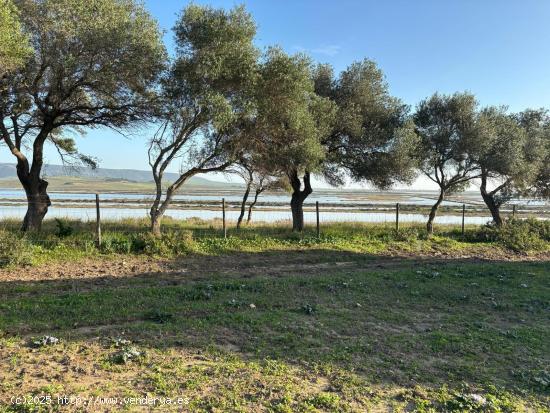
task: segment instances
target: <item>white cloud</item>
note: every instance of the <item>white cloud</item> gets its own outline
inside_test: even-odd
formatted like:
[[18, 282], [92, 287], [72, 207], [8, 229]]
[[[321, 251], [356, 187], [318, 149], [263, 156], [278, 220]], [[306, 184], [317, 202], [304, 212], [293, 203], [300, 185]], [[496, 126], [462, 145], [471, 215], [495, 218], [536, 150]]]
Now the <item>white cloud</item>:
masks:
[[341, 51], [342, 47], [338, 45], [325, 45], [309, 49], [302, 46], [298, 45], [293, 46], [292, 49], [298, 52], [309, 53], [319, 55], [323, 55], [327, 56], [332, 57], [336, 56]]
[[332, 57], [338, 54], [341, 50], [341, 46], [337, 45], [325, 45], [311, 50], [312, 53], [324, 55]]

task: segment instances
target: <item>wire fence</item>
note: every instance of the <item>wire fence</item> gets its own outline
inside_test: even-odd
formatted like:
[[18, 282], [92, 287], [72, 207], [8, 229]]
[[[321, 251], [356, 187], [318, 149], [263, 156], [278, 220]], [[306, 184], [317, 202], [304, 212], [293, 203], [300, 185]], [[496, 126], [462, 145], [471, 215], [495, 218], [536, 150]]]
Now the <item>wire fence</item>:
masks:
[[[139, 195], [103, 194], [67, 194], [61, 198], [55, 200], [48, 210], [47, 219], [55, 219], [70, 221], [79, 221], [99, 238], [102, 221], [111, 232], [125, 232], [136, 225], [129, 225], [131, 221], [141, 220], [146, 223], [152, 199]], [[430, 203], [371, 203], [367, 202], [343, 203], [333, 199], [325, 201], [312, 201], [304, 203], [304, 224], [319, 233], [321, 226], [332, 223], [379, 223], [390, 224], [399, 230], [400, 225], [426, 223], [431, 207]], [[197, 224], [194, 229], [197, 235], [211, 236], [217, 233], [225, 236], [234, 229], [241, 211], [241, 200], [235, 197], [229, 200], [218, 198], [214, 195], [197, 200], [176, 198], [166, 213], [165, 223], [185, 221], [190, 225]], [[471, 204], [447, 201], [439, 209], [435, 221], [435, 225], [453, 225], [463, 228], [469, 225], [483, 225], [493, 220], [485, 204]], [[252, 212], [252, 223], [260, 223], [282, 225], [291, 225], [292, 215], [288, 202], [268, 200], [257, 202]], [[20, 197], [4, 197], [0, 202], [0, 228], [13, 228], [16, 222], [24, 217], [27, 207], [27, 201]], [[550, 212], [545, 204], [538, 205], [514, 203], [502, 208], [501, 213], [504, 219], [509, 217], [546, 219], [550, 218]], [[243, 220], [243, 227], [247, 224], [249, 202]]]
[[[0, 197], [0, 267], [14, 262], [14, 254], [20, 254], [24, 249], [17, 244], [17, 240], [25, 238], [25, 242], [50, 250], [58, 249], [60, 255], [68, 245], [83, 252], [100, 250], [105, 252], [132, 253], [140, 237], [149, 232], [150, 226], [149, 211], [152, 199], [137, 195], [105, 194], [68, 194], [61, 199], [54, 199], [48, 210], [42, 231], [23, 235], [18, 231], [28, 206], [26, 199], [19, 197]], [[200, 200], [176, 199], [162, 221], [163, 232], [170, 233], [178, 239], [183, 239], [190, 234], [195, 239], [266, 236], [287, 237], [292, 226], [292, 215], [289, 202], [274, 201], [275, 198], [259, 201], [253, 210], [251, 223], [247, 223], [250, 201], [246, 207], [241, 228], [236, 228], [237, 220], [241, 212], [241, 200], [236, 195], [228, 199], [212, 196]], [[371, 227], [361, 225], [371, 223], [383, 225], [377, 230], [399, 234], [408, 226], [426, 225], [431, 207], [431, 203], [341, 202], [335, 198], [319, 201], [312, 200], [304, 203], [304, 236], [319, 238], [335, 229], [335, 225], [349, 223], [353, 231], [376, 231]], [[447, 201], [439, 209], [434, 223], [436, 229], [463, 236], [470, 226], [473, 230], [492, 221], [489, 211], [483, 204], [472, 204]], [[550, 207], [546, 204], [529, 204], [513, 203], [501, 209], [502, 218], [525, 218], [550, 219]], [[12, 234], [7, 238], [2, 238], [2, 233]], [[346, 227], [346, 235], [350, 227]]]

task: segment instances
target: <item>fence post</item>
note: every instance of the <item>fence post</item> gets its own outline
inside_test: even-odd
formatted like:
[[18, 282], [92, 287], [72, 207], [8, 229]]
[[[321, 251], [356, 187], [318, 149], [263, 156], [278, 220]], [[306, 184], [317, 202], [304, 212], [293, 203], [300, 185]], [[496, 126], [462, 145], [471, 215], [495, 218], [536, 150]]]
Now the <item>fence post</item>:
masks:
[[225, 198], [222, 198], [222, 209], [223, 227], [223, 237], [226, 238], [227, 238], [227, 234], [226, 219], [226, 211]]
[[465, 204], [463, 204], [462, 213], [462, 235], [464, 238], [465, 232]]
[[515, 204], [513, 205], [512, 218], [515, 218], [516, 212], [516, 206]]
[[400, 206], [399, 203], [396, 203], [396, 232], [400, 231], [399, 230], [399, 210]]
[[101, 246], [102, 239], [101, 241], [101, 224], [100, 211], [100, 207], [99, 194], [95, 193], [96, 209], [96, 237], [97, 235], [96, 244], [98, 248]]
[[320, 224], [319, 207], [319, 201], [316, 201], [316, 224], [317, 238], [320, 238]]

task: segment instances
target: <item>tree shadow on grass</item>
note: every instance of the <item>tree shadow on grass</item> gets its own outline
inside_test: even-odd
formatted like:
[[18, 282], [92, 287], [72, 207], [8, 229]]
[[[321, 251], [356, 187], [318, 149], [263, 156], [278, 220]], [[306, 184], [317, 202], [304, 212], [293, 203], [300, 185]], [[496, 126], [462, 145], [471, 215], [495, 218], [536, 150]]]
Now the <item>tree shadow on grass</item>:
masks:
[[69, 342], [98, 337], [124, 337], [144, 348], [165, 349], [182, 348], [203, 350], [215, 346], [250, 360], [274, 359], [303, 366], [332, 365], [363, 375], [373, 382], [436, 385], [466, 382], [482, 386], [490, 384], [544, 394], [548, 390], [537, 385], [537, 374], [549, 364], [545, 343], [550, 342], [550, 325], [548, 317], [550, 263], [546, 262], [510, 262], [391, 257], [383, 258], [366, 254], [329, 250], [279, 251], [181, 258], [166, 263], [162, 272], [146, 272], [122, 276], [105, 274], [96, 277], [32, 281], [0, 281], [0, 330], [6, 336], [30, 337], [50, 334]]

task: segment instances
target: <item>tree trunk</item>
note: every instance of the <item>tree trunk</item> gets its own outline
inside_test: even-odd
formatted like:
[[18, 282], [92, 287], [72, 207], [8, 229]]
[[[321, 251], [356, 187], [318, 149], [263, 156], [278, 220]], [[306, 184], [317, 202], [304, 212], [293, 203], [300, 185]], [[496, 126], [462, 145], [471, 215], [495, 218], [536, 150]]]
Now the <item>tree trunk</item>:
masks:
[[487, 178], [488, 178], [486, 174], [482, 173], [481, 178], [480, 192], [483, 199], [492, 216], [494, 222], [496, 226], [500, 227], [504, 224], [500, 213], [500, 206], [495, 200], [494, 192], [487, 192]]
[[22, 224], [22, 231], [31, 232], [40, 231], [43, 220], [48, 211], [48, 207], [51, 206], [51, 202], [47, 192], [48, 181], [38, 178], [38, 183], [25, 179], [22, 183], [25, 190], [28, 204], [27, 211]]
[[249, 206], [247, 220], [247, 224], [251, 222], [252, 215], [252, 211], [257, 202], [259, 196], [262, 191], [257, 189], [255, 192], [254, 200], [253, 201]]
[[442, 202], [443, 202], [445, 194], [445, 190], [441, 188], [440, 193], [440, 194], [437, 201], [432, 207], [429, 216], [427, 224], [427, 232], [430, 234], [434, 233], [433, 232], [433, 223], [435, 219], [437, 212], [438, 209]]
[[157, 210], [155, 213], [151, 212], [151, 232], [154, 236], [159, 237], [161, 236], [161, 223], [163, 215]]
[[310, 173], [306, 171], [303, 178], [304, 184], [304, 189], [301, 189], [302, 185], [297, 171], [295, 170], [289, 174], [289, 178], [293, 191], [291, 198], [291, 206], [293, 225], [293, 231], [301, 232], [304, 228], [304, 221], [303, 204], [306, 198], [312, 193], [312, 189], [310, 181]]
[[25, 191], [27, 199], [27, 211], [23, 221], [21, 229], [26, 232], [32, 232], [41, 230], [43, 220], [48, 211], [48, 207], [52, 205], [47, 192], [48, 182], [40, 177], [43, 164], [43, 146], [49, 134], [54, 128], [50, 121], [43, 125], [43, 126], [33, 142], [33, 154], [32, 165], [30, 165], [27, 159], [20, 150], [21, 146], [21, 138], [17, 133], [15, 146], [9, 139], [9, 136], [4, 136], [4, 139], [10, 148], [10, 150], [17, 159], [17, 164], [16, 169], [18, 178]]
[[153, 170], [153, 175], [156, 188], [155, 198], [152, 205], [150, 209], [150, 216], [151, 232], [154, 236], [159, 237], [161, 236], [161, 223], [164, 211], [165, 208], [161, 207], [162, 195], [162, 182], [163, 172], [157, 173], [157, 170]]
[[251, 186], [251, 182], [249, 181], [246, 188], [245, 193], [244, 193], [241, 205], [241, 209], [240, 214], [238, 218], [237, 225], [237, 229], [240, 229], [242, 221], [244, 217], [246, 210], [246, 203], [250, 192]]

